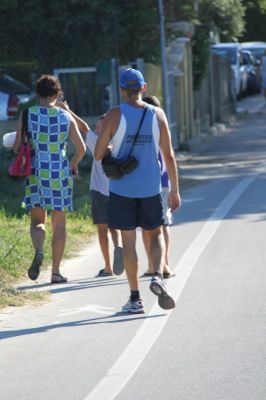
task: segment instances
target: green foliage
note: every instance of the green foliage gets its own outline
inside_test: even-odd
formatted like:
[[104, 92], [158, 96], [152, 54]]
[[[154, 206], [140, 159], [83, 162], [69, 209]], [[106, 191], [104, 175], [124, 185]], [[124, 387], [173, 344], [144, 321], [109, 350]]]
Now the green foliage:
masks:
[[266, 0], [252, 0], [254, 1], [246, 0], [242, 0], [245, 7], [246, 30], [241, 39], [243, 41], [266, 41], [266, 26], [265, 22], [266, 14]]
[[11, 306], [20, 306], [25, 304], [26, 303], [40, 303], [47, 299], [49, 296], [48, 292], [43, 292], [45, 291], [40, 292], [36, 291], [32, 292], [23, 292], [10, 287], [5, 288], [5, 290], [1, 290], [1, 281], [0, 283], [0, 310], [2, 307]]
[[28, 255], [32, 253], [30, 243], [28, 239], [29, 233], [28, 222], [26, 218], [24, 217], [19, 218], [15, 216], [6, 216], [4, 209], [0, 209], [0, 216], [1, 225], [0, 234], [0, 274], [2, 269], [9, 274], [14, 277], [19, 277], [23, 271], [23, 267], [28, 260]]
[[157, 0], [135, 0], [134, 2], [121, 0], [63, 0], [26, 0], [0, 1], [0, 64], [9, 66], [14, 62], [33, 62], [33, 68], [31, 72], [42, 73], [52, 72], [53, 68], [68, 67], [79, 67], [91, 65], [102, 59], [118, 58], [122, 64], [138, 57], [144, 57], [147, 62], [157, 61], [160, 53], [159, 46], [159, 34]]
[[202, 25], [196, 26], [195, 34], [193, 40], [193, 84], [194, 90], [200, 89], [201, 84], [207, 72], [209, 57], [210, 51], [209, 49], [210, 45], [209, 34], [209, 30], [206, 26]]
[[199, 10], [199, 16], [201, 23], [209, 27], [209, 29], [214, 31], [218, 33], [222, 42], [236, 41], [237, 39], [242, 33], [244, 29], [244, 8], [240, 0], [216, 0], [215, 2], [211, 2], [208, 0], [201, 0]]
[[211, 31], [220, 37], [220, 40], [226, 42], [235, 41], [242, 34], [244, 27], [244, 9], [241, 0], [218, 0], [214, 1], [206, 0], [189, 0], [185, 1], [179, 0], [170, 0], [165, 3], [165, 13], [168, 21], [192, 21], [195, 25], [195, 33], [192, 39], [193, 49], [193, 78], [195, 90], [199, 89], [202, 81], [207, 71], [209, 58], [210, 34]]
[[221, 42], [227, 42], [236, 41], [238, 37], [242, 34], [244, 27], [244, 8], [240, 0], [216, 0], [215, 2], [211, 2], [208, 0], [200, 0], [197, 18], [198, 18], [199, 22], [196, 26], [195, 33], [193, 40], [193, 71], [194, 89], [199, 89], [207, 70], [209, 58], [210, 34], [211, 31], [219, 35]]
[[[118, 58], [121, 65], [138, 57], [143, 57], [145, 61], [157, 63], [160, 59], [159, 20], [158, 4], [157, 0], [137, 0], [133, 1], [115, 0], [44, 0], [1, 0], [0, 5], [0, 63], [13, 73], [12, 75], [27, 83], [32, 81], [31, 73], [39, 74], [48, 72], [52, 72], [53, 68], [68, 67], [81, 67], [95, 64], [98, 60]], [[222, 41], [230, 41], [235, 40], [242, 34], [244, 26], [244, 4], [251, 16], [255, 13], [263, 13], [266, 9], [266, 0], [218, 0], [214, 1], [204, 0], [164, 0], [164, 9], [166, 21], [192, 21], [196, 23], [196, 33], [193, 40], [194, 44], [193, 54], [196, 59], [194, 63], [195, 69], [195, 82], [199, 82], [206, 69], [207, 30], [212, 30], [219, 34]], [[253, 32], [251, 27], [248, 32]], [[30, 69], [26, 67], [27, 62]]]
[[185, 2], [182, 0], [166, 0], [168, 1], [164, 1], [164, 10], [165, 16], [168, 22], [175, 21], [190, 21], [194, 19], [195, 17], [195, 0], [186, 0]]
[[266, 12], [266, 0], [242, 0], [243, 3], [246, 8], [246, 10], [251, 9], [257, 9], [258, 12], [262, 13]]

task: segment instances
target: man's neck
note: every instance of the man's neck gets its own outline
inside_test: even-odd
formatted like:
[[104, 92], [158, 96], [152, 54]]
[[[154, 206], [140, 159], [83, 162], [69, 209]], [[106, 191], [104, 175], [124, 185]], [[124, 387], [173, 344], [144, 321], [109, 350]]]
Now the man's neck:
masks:
[[126, 103], [134, 107], [139, 108], [143, 108], [145, 104], [143, 101], [141, 97], [136, 97], [138, 98], [128, 98], [126, 101]]

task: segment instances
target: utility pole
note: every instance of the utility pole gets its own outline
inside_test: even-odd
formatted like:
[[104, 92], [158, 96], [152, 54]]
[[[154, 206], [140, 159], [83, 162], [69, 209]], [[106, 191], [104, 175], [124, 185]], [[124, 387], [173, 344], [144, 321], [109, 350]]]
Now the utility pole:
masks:
[[168, 120], [169, 124], [171, 123], [170, 114], [170, 99], [169, 92], [168, 79], [168, 75], [166, 57], [165, 35], [164, 24], [164, 23], [163, 0], [158, 0], [158, 4], [160, 20], [160, 43], [161, 55], [162, 77], [163, 95], [165, 112]]

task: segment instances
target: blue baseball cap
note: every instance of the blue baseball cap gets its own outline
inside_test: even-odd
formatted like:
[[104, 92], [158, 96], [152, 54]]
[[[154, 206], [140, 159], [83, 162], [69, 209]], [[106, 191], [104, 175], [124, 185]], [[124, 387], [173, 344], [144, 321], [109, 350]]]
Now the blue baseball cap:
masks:
[[136, 89], [142, 87], [145, 83], [144, 78], [142, 74], [139, 70], [131, 69], [133, 68], [129, 68], [127, 69], [123, 69], [120, 73], [120, 87], [126, 89]]

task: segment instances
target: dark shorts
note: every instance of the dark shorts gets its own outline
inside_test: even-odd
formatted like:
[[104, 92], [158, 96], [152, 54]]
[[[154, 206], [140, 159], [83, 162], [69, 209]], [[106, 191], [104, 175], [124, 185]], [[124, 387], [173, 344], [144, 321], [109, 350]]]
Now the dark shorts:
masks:
[[97, 191], [93, 190], [91, 190], [91, 198], [92, 202], [91, 206], [91, 210], [93, 222], [95, 224], [107, 224], [108, 220], [107, 213], [108, 212], [107, 207], [109, 201], [109, 197], [104, 195]]
[[160, 194], [151, 197], [141, 198], [130, 198], [118, 195], [110, 192], [108, 207], [108, 226], [113, 229], [130, 230], [140, 227], [146, 230], [152, 230], [164, 224], [163, 216], [163, 210], [161, 196]]

